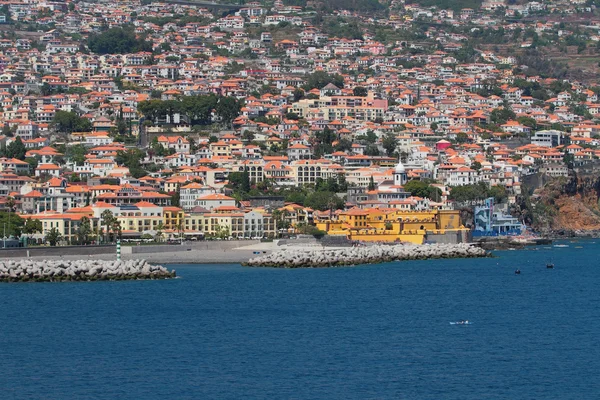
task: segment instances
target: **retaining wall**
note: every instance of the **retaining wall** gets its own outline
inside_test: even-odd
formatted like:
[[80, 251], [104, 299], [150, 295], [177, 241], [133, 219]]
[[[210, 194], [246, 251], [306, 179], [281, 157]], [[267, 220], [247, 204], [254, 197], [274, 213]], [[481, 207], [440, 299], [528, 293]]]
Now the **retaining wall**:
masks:
[[131, 254], [158, 253], [168, 251], [188, 251], [188, 249], [193, 250], [230, 250], [244, 246], [248, 246], [260, 243], [260, 240], [233, 240], [231, 241], [210, 241], [188, 242], [184, 242], [184, 244], [162, 245], [151, 245], [129, 246], [122, 246], [122, 254]]
[[9, 248], [5, 249], [0, 249], [0, 258], [22, 258], [30, 256], [33, 257], [71, 255], [86, 255], [116, 254], [116, 245], [102, 245], [100, 246], [68, 246], [46, 247]]

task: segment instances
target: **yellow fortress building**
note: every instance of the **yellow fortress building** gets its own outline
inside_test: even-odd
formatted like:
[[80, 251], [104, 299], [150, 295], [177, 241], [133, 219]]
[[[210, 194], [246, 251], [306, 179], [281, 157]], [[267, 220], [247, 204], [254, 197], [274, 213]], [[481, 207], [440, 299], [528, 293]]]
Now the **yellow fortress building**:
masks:
[[316, 223], [317, 227], [329, 235], [345, 235], [349, 240], [371, 242], [407, 242], [417, 244], [422, 244], [426, 241], [431, 241], [449, 243], [464, 242], [468, 241], [469, 229], [461, 225], [459, 210], [404, 211], [393, 209], [362, 209], [354, 208], [349, 210], [334, 213], [330, 218]]

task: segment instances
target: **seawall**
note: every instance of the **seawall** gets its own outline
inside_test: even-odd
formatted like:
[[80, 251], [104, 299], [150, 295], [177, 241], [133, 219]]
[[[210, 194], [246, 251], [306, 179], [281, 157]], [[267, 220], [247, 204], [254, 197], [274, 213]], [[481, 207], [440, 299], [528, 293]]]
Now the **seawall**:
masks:
[[76, 246], [36, 247], [10, 248], [0, 249], [0, 258], [16, 258], [39, 257], [54, 257], [66, 255], [81, 256], [90, 256], [108, 254], [116, 254], [116, 245], [101, 245], [99, 246]]
[[432, 244], [430, 245], [379, 245], [367, 247], [359, 247], [339, 249], [322, 249], [318, 250], [304, 249], [290, 249], [283, 251], [277, 251], [270, 254], [253, 258], [242, 265], [255, 267], [306, 268], [343, 266], [410, 260], [420, 260], [446, 258], [462, 258], [485, 257], [491, 255], [483, 249], [466, 244]]
[[64, 260], [52, 261], [35, 261], [27, 259], [24, 260], [10, 260], [0, 262], [0, 282], [43, 282], [76, 281], [119, 280], [160, 279], [174, 278], [176, 274], [175, 270], [169, 271], [160, 265], [152, 265], [143, 260], [116, 261], [94, 260], [88, 260], [68, 261]]

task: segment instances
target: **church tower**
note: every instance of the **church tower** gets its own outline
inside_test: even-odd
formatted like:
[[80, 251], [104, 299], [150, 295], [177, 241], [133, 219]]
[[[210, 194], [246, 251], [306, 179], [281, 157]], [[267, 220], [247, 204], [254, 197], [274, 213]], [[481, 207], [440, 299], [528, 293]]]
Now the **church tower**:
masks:
[[393, 175], [394, 179], [394, 185], [399, 186], [403, 186], [406, 184], [407, 180], [407, 176], [404, 165], [403, 165], [401, 161], [400, 160], [395, 168]]

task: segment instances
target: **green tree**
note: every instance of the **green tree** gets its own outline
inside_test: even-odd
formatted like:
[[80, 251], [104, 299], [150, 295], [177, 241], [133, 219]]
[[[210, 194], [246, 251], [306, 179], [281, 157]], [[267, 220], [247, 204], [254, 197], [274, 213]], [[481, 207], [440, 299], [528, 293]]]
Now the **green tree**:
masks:
[[152, 43], [136, 36], [133, 26], [121, 26], [111, 28], [104, 32], [99, 34], [91, 35], [88, 40], [88, 46], [91, 51], [98, 54], [126, 54], [144, 51], [148, 52], [152, 52]]
[[[24, 221], [22, 218], [12, 212], [0, 212], [0, 235], [4, 236], [4, 226], [6, 226], [6, 237], [19, 237], [23, 231]], [[11, 208], [7, 206], [9, 209]]]
[[248, 170], [244, 168], [244, 171], [231, 172], [228, 177], [228, 182], [229, 182], [228, 186], [238, 193], [248, 193], [251, 187], [250, 176]]
[[11, 158], [15, 158], [21, 160], [25, 160], [26, 149], [20, 137], [17, 136], [6, 148], [6, 157]]
[[376, 189], [376, 184], [375, 184], [373, 176], [370, 176], [369, 184], [368, 186], [368, 190], [371, 191]]
[[8, 137], [13, 137], [14, 135], [9, 125], [5, 123], [0, 134], [3, 136]]
[[384, 137], [382, 141], [382, 145], [386, 152], [387, 156], [392, 156], [396, 150], [398, 142], [397, 138], [395, 133], [391, 132], [388, 132]]
[[368, 95], [368, 91], [365, 87], [359, 86], [353, 88], [353, 95], [356, 96], [361, 97], [365, 97]]
[[458, 132], [460, 133], [456, 134], [456, 141], [459, 143], [466, 143], [469, 139], [467, 133], [463, 132]]
[[56, 112], [54, 117], [51, 123], [51, 125], [56, 131], [61, 133], [68, 134], [74, 132], [88, 132], [92, 130], [93, 126], [90, 120], [86, 118], [82, 118], [78, 116], [75, 112], [69, 112], [60, 110]]
[[41, 233], [43, 230], [42, 222], [39, 220], [35, 219], [27, 218], [24, 223], [22, 230], [22, 233], [26, 234], [30, 234]]
[[305, 97], [305, 91], [300, 88], [296, 88], [293, 93], [293, 101], [296, 102], [297, 102]]
[[90, 243], [90, 236], [92, 232], [91, 225], [90, 221], [88, 217], [82, 217], [80, 221], [79, 226], [77, 232], [77, 241], [79, 245], [85, 245]]
[[439, 201], [441, 197], [442, 193], [440, 189], [424, 181], [415, 180], [411, 180], [404, 185], [404, 189], [409, 192], [414, 196], [424, 198], [428, 198], [435, 201]]
[[506, 187], [501, 185], [497, 185], [489, 188], [488, 193], [488, 197], [493, 197], [496, 203], [500, 203], [504, 202], [507, 198], [508, 197], [506, 189]]
[[365, 155], [370, 156], [380, 156], [380, 151], [377, 145], [373, 144], [368, 144], [365, 149], [364, 152]]
[[291, 225], [290, 222], [286, 218], [288, 214], [288, 212], [284, 210], [275, 210], [272, 212], [272, 216], [275, 222], [276, 228], [277, 230], [281, 230], [281, 229], [285, 230], [289, 229]]
[[53, 228], [45, 235], [45, 239], [48, 243], [49, 241], [50, 246], [56, 246], [61, 239], [62, 239], [62, 235], [60, 233], [57, 228]]
[[331, 83], [340, 89], [344, 87], [344, 78], [340, 75], [331, 75], [323, 71], [317, 71], [307, 77], [306, 84], [302, 87], [307, 91], [316, 88], [321, 89]]
[[489, 186], [484, 182], [478, 182], [480, 183], [459, 186], [451, 187], [449, 198], [458, 202], [467, 202], [483, 200], [490, 197]]
[[162, 239], [164, 229], [165, 229], [163, 224], [161, 221], [156, 228], [156, 230], [155, 241], [160, 242]]
[[118, 151], [114, 161], [118, 164], [126, 166], [129, 170], [132, 177], [139, 178], [144, 176], [148, 174], [141, 166], [140, 162], [144, 157], [145, 153], [141, 150], [136, 148], [134, 149], [130, 149], [123, 151]]
[[23, 160], [28, 163], [30, 167], [29, 170], [30, 172], [34, 171], [37, 167], [39, 163], [39, 161], [37, 157], [28, 157]]
[[492, 111], [490, 115], [490, 119], [491, 123], [498, 125], [504, 124], [509, 120], [513, 120], [516, 118], [516, 114], [508, 107], [504, 107], [502, 108], [497, 108]]
[[105, 232], [106, 234], [105, 241], [108, 242], [111, 229], [114, 225], [114, 223], [116, 219], [113, 213], [109, 210], [104, 210], [101, 214], [101, 224], [106, 227], [106, 231]]
[[215, 109], [216, 113], [227, 125], [231, 125], [232, 121], [239, 116], [242, 106], [242, 102], [234, 97], [220, 97], [218, 101]]
[[76, 113], [59, 110], [55, 114], [53, 119], [51, 125], [57, 132], [64, 133], [69, 133], [73, 132], [77, 123], [79, 118]]
[[78, 145], [69, 146], [68, 149], [69, 159], [77, 165], [81, 166], [85, 163], [86, 157], [86, 155], [88, 151], [86, 147], [82, 144], [76, 144]]
[[335, 193], [331, 192], [323, 191], [318, 192], [314, 192], [307, 195], [304, 202], [304, 206], [314, 209], [323, 211], [333, 209], [341, 209], [344, 207], [344, 203], [342, 199], [338, 197]]

